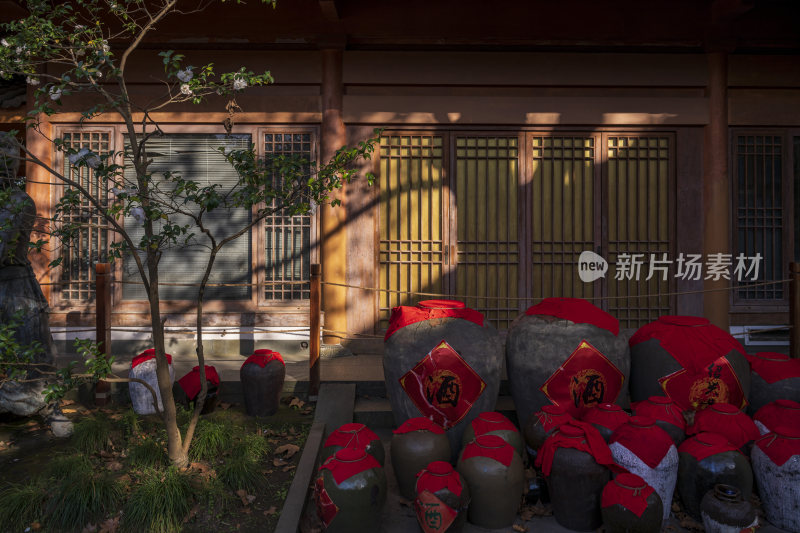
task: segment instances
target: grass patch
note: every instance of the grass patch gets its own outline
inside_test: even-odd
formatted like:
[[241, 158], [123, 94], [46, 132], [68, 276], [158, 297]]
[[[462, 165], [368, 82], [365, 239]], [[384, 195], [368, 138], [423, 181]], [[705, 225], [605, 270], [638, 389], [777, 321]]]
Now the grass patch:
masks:
[[200, 420], [197, 425], [194, 436], [190, 445], [189, 454], [193, 460], [211, 460], [218, 457], [222, 452], [230, 447], [232, 443], [232, 430], [227, 424], [216, 422], [212, 422], [205, 420]]
[[181, 472], [173, 467], [163, 471], [153, 470], [146, 471], [140, 480], [139, 486], [134, 490], [125, 506], [121, 526], [123, 532], [134, 532], [171, 533], [180, 531], [183, 519], [189, 512], [192, 506], [192, 495], [193, 491], [187, 474]]
[[124, 431], [125, 435], [129, 437], [140, 434], [142, 430], [142, 424], [139, 417], [132, 408], [130, 408], [122, 414], [122, 417], [120, 421]]
[[261, 464], [244, 455], [235, 456], [233, 454], [225, 463], [217, 468], [218, 477], [226, 486], [235, 491], [241, 489], [245, 490], [250, 494], [264, 487], [265, 479], [261, 471]]
[[88, 454], [98, 452], [109, 448], [111, 429], [109, 420], [105, 416], [95, 415], [97, 416], [84, 418], [75, 424], [72, 438], [72, 442], [76, 448]]
[[92, 472], [93, 468], [92, 464], [86, 456], [81, 454], [73, 454], [71, 455], [59, 455], [54, 457], [48, 465], [44, 472], [46, 477], [58, 480], [62, 480], [66, 478], [80, 473], [84, 473], [88, 474]]
[[129, 451], [129, 459], [132, 466], [139, 468], [156, 468], [166, 466], [168, 459], [163, 445], [150, 437], [146, 437], [138, 443], [132, 446]]
[[235, 458], [242, 457], [255, 461], [260, 461], [266, 455], [272, 451], [271, 447], [264, 437], [259, 433], [247, 433], [234, 445], [231, 451], [231, 456]]
[[10, 531], [22, 531], [41, 516], [42, 506], [46, 497], [46, 493], [41, 485], [35, 481], [25, 484], [9, 484], [0, 494], [0, 525]]
[[80, 531], [87, 523], [101, 519], [111, 512], [116, 510], [121, 499], [122, 491], [116, 480], [106, 473], [96, 475], [91, 471], [77, 471], [63, 479], [56, 487], [47, 506], [47, 524], [53, 529], [69, 531]]

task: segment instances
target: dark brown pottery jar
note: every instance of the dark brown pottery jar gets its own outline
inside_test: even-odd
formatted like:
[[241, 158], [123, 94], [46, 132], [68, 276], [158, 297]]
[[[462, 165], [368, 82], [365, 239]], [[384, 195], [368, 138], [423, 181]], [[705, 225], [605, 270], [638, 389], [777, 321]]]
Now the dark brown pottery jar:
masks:
[[467, 427], [462, 438], [462, 447], [471, 442], [476, 437], [482, 435], [495, 435], [499, 436], [508, 443], [512, 445], [521, 458], [525, 458], [524, 451], [524, 445], [522, 436], [516, 426], [506, 417], [502, 413], [492, 411], [480, 413]]
[[778, 427], [783, 426], [791, 426], [800, 427], [800, 403], [789, 400], [777, 400], [764, 406], [756, 412], [753, 418], [755, 424], [762, 435], [772, 432]]
[[536, 453], [544, 443], [547, 437], [561, 425], [574, 419], [563, 406], [546, 405], [538, 412], [532, 414], [525, 425], [524, 432], [524, 436], [527, 446], [529, 456], [534, 457]]
[[582, 421], [592, 424], [600, 433], [607, 443], [613, 432], [621, 425], [629, 421], [630, 415], [618, 405], [614, 404], [601, 404], [594, 408], [587, 410], [583, 416]]
[[685, 440], [687, 427], [686, 421], [680, 408], [673, 400], [665, 396], [651, 396], [646, 400], [634, 403], [632, 407], [634, 414], [640, 416], [646, 416], [654, 419], [657, 425], [663, 429], [669, 434], [676, 446], [678, 446]]
[[346, 448], [338, 451], [321, 466], [315, 484], [315, 499], [318, 515], [325, 525], [328, 533], [372, 533], [380, 530], [381, 512], [387, 496], [387, 481], [383, 469], [374, 458], [362, 449]]
[[337, 451], [344, 448], [358, 448], [363, 449], [377, 460], [382, 467], [385, 459], [385, 451], [382, 443], [380, 439], [376, 434], [363, 424], [359, 423], [349, 423], [341, 426], [331, 433], [323, 444], [321, 455], [321, 463], [323, 463]]
[[698, 433], [707, 432], [720, 434], [727, 439], [729, 443], [740, 449], [745, 455], [749, 455], [749, 450], [753, 441], [760, 436], [760, 431], [751, 418], [735, 406], [727, 403], [716, 403], [695, 414], [694, 424], [691, 429], [691, 433]]
[[415, 511], [420, 527], [424, 533], [460, 533], [467, 518], [470, 496], [467, 484], [458, 472], [454, 469], [450, 463], [443, 461], [435, 461], [428, 465], [419, 475], [415, 484]]
[[280, 353], [264, 349], [259, 349], [246, 359], [240, 370], [240, 377], [247, 415], [258, 417], [265, 417], [273, 415], [277, 412], [285, 378], [285, 364]]
[[800, 359], [791, 358], [786, 354], [771, 352], [760, 352], [754, 355], [747, 356], [751, 366], [751, 390], [749, 398], [748, 414], [752, 415], [765, 405], [780, 399], [800, 402]]
[[750, 502], [743, 499], [740, 492], [737, 488], [719, 483], [713, 490], [707, 492], [701, 502], [701, 514], [706, 533], [739, 533], [756, 525], [757, 520], [755, 510]]
[[753, 473], [748, 459], [722, 436], [714, 433], [701, 433], [683, 442], [679, 449], [678, 491], [686, 512], [696, 520], [701, 521], [700, 503], [704, 495], [718, 484], [730, 485], [737, 488], [745, 499], [749, 499], [752, 493]]
[[778, 426], [774, 432], [763, 436], [756, 441], [752, 451], [752, 462], [757, 484], [767, 520], [776, 527], [794, 533], [800, 533], [800, 426]]
[[449, 461], [451, 454], [449, 441], [443, 429], [425, 417], [416, 417], [408, 420], [395, 430], [391, 441], [390, 450], [392, 465], [401, 495], [408, 500], [413, 500], [416, 495], [415, 486], [417, 475], [431, 463], [438, 461]]
[[464, 430], [479, 413], [494, 409], [498, 395], [504, 356], [502, 340], [496, 329], [477, 311], [467, 308], [463, 302], [447, 300], [426, 300], [414, 306], [400, 306], [393, 309], [384, 343], [383, 365], [386, 387], [396, 425], [401, 425], [406, 419], [421, 416], [428, 417], [446, 430], [451, 447], [451, 463], [457, 459]]
[[657, 491], [636, 474], [622, 474], [617, 476], [604, 487], [601, 500], [603, 526], [607, 533], [657, 533], [661, 531], [663, 512], [663, 503]]
[[[173, 388], [173, 392], [176, 401], [182, 403], [188, 409], [194, 409], [194, 405], [201, 389], [201, 380], [199, 366], [195, 366], [193, 369], [177, 381]], [[204, 415], [213, 412], [218, 402], [221, 391], [221, 385], [220, 378], [214, 366], [209, 365], [205, 365], [205, 374], [207, 382], [207, 393], [200, 413]]]
[[509, 527], [514, 523], [521, 500], [524, 486], [524, 470], [522, 460], [512, 446], [496, 435], [484, 435], [478, 437], [462, 450], [458, 463], [457, 469], [468, 485], [472, 499], [468, 510], [468, 522], [489, 529], [497, 529]]

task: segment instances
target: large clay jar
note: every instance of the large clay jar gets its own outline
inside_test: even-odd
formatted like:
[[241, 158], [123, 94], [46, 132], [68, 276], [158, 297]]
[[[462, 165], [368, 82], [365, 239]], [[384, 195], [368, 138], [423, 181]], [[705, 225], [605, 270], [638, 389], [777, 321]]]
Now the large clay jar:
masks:
[[662, 316], [657, 320], [642, 327], [630, 338], [631, 356], [631, 373], [630, 386], [631, 400], [637, 402], [645, 400], [652, 396], [666, 395], [676, 402], [682, 411], [701, 409], [715, 402], [725, 402], [744, 407], [750, 386], [750, 367], [745, 355], [745, 350], [736, 339], [704, 318], [691, 316]]
[[630, 420], [630, 415], [618, 405], [614, 404], [601, 404], [594, 408], [587, 410], [582, 417], [582, 421], [592, 424], [600, 433], [607, 443], [616, 429]]
[[706, 432], [721, 434], [728, 442], [749, 456], [750, 444], [760, 436], [760, 431], [751, 418], [735, 406], [727, 403], [718, 403], [696, 413], [694, 423], [691, 429], [692, 434]]
[[757, 411], [753, 418], [756, 425], [762, 435], [773, 431], [780, 426], [791, 426], [800, 427], [800, 403], [789, 400], [777, 400], [764, 406]]
[[260, 417], [271, 416], [277, 412], [285, 377], [285, 364], [280, 353], [269, 350], [261, 349], [255, 351], [253, 355], [247, 358], [240, 369], [240, 377], [245, 403], [246, 413], [251, 416]]
[[687, 427], [686, 421], [680, 408], [673, 400], [668, 397], [662, 396], [652, 396], [646, 400], [632, 404], [632, 408], [635, 415], [653, 418], [658, 426], [665, 430], [672, 438], [677, 447], [685, 440]]
[[567, 411], [565, 407], [550, 405], [544, 405], [540, 411], [532, 414], [529, 418], [524, 428], [524, 437], [527, 445], [527, 449], [529, 456], [535, 457], [536, 453], [544, 443], [548, 436], [561, 425], [574, 419]]
[[512, 323], [506, 339], [506, 357], [509, 382], [519, 421], [527, 421], [532, 414], [549, 404], [564, 405], [577, 419], [585, 408], [605, 403], [618, 403], [625, 408], [629, 402], [626, 390], [623, 386], [629, 372], [629, 352], [625, 340], [619, 337], [619, 323], [614, 317], [585, 300], [572, 298], [546, 298]]
[[372, 533], [380, 530], [381, 512], [387, 496], [387, 480], [383, 469], [377, 461], [363, 449], [353, 448], [346, 448], [338, 451], [321, 466], [315, 484], [315, 499], [318, 515], [329, 533]]
[[[155, 391], [158, 405], [158, 412], [153, 404], [153, 400], [152, 393], [144, 385], [134, 382], [129, 382], [129, 393], [131, 398], [132, 406], [135, 412], [140, 415], [147, 415], [162, 411], [163, 407], [160, 390], [158, 384], [156, 372], [155, 349], [148, 349], [132, 359], [129, 377], [139, 379], [144, 381]], [[170, 383], [174, 383], [174, 370], [172, 364], [172, 356], [169, 354], [165, 354], [169, 369]]]
[[449, 461], [451, 456], [450, 445], [443, 429], [425, 417], [417, 417], [408, 420], [395, 430], [391, 441], [390, 452], [393, 469], [396, 477], [401, 495], [408, 500], [413, 500], [416, 494], [415, 485], [419, 473], [432, 462], [439, 461]]
[[[176, 397], [176, 401], [183, 403], [185, 407], [189, 408], [194, 406], [195, 401], [201, 389], [201, 378], [199, 366], [195, 366], [192, 370], [182, 377], [177, 382], [177, 386], [173, 386], [173, 393]], [[204, 365], [205, 374], [207, 382], [207, 391], [205, 400], [201, 409], [201, 414], [208, 414], [213, 412], [219, 400], [221, 389], [221, 383], [219, 375], [215, 367], [210, 365]]]
[[739, 533], [755, 527], [757, 523], [755, 510], [750, 502], [743, 499], [739, 490], [735, 487], [718, 484], [710, 491], [706, 493], [700, 504], [702, 519], [706, 533]]
[[452, 461], [456, 459], [464, 430], [479, 413], [493, 410], [498, 396], [503, 360], [502, 341], [496, 329], [489, 324], [479, 312], [466, 308], [462, 302], [443, 300], [422, 301], [415, 307], [401, 306], [393, 309], [385, 340], [383, 363], [386, 386], [396, 425], [400, 425], [408, 419], [422, 415], [431, 419], [446, 430], [451, 445]]
[[578, 531], [591, 531], [596, 529], [602, 524], [601, 511], [601, 492], [610, 479], [610, 471], [606, 466], [614, 463], [608, 446], [594, 427], [589, 424], [574, 421], [562, 425], [548, 437], [537, 456], [536, 465], [541, 468], [547, 481], [554, 516], [557, 522], [564, 527]]
[[660, 533], [664, 506], [658, 493], [640, 477], [634, 474], [624, 473], [617, 476], [605, 486], [602, 493], [601, 504], [603, 525], [606, 533]]
[[321, 452], [320, 461], [323, 463], [336, 452], [344, 448], [356, 448], [363, 449], [370, 455], [376, 459], [381, 466], [384, 466], [385, 456], [385, 451], [379, 436], [362, 423], [348, 423], [341, 426], [332, 432], [324, 442]]
[[457, 468], [469, 487], [471, 498], [468, 514], [468, 522], [489, 529], [497, 529], [511, 526], [516, 518], [524, 487], [524, 470], [522, 460], [512, 446], [496, 435], [484, 435], [478, 437], [462, 449]]
[[752, 415], [765, 405], [780, 399], [800, 402], [800, 359], [794, 359], [785, 354], [770, 352], [760, 352], [754, 355], [747, 356], [751, 366], [751, 389], [749, 399], [748, 413]]
[[429, 464], [426, 469], [420, 472], [415, 484], [415, 493], [414, 506], [419, 525], [424, 533], [457, 533], [461, 532], [467, 517], [470, 500], [470, 494], [467, 484], [459, 473], [454, 469], [450, 463], [443, 461], [436, 461]]
[[495, 435], [499, 436], [508, 443], [512, 445], [521, 458], [524, 458], [524, 443], [523, 438], [519, 431], [509, 419], [499, 412], [490, 411], [481, 413], [475, 418], [465, 430], [462, 440], [462, 447], [481, 435]]
[[731, 485], [740, 490], [744, 499], [749, 499], [752, 493], [753, 473], [748, 459], [722, 436], [714, 433], [700, 433], [684, 442], [679, 448], [679, 460], [678, 491], [687, 513], [696, 520], [701, 520], [700, 503], [704, 495], [718, 484]]
[[759, 438], [754, 445], [751, 456], [756, 480], [766, 517], [769, 522], [779, 528], [794, 533], [800, 533], [800, 426], [780, 426], [770, 433]]
[[620, 426], [614, 433], [609, 442], [609, 447], [616, 462], [630, 472], [639, 476], [657, 491], [662, 501], [670, 504], [663, 506], [663, 520], [669, 516], [674, 491], [678, 475], [678, 452], [671, 437], [664, 430], [657, 426], [652, 418], [633, 416], [629, 422]]

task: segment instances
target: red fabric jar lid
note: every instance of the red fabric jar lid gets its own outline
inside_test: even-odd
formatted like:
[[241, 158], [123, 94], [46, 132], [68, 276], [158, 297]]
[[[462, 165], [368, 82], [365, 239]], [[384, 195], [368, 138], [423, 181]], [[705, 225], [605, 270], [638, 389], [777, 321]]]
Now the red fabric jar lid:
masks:
[[431, 309], [465, 309], [467, 305], [463, 302], [455, 300], [449, 300], [433, 299], [431, 300], [426, 300], [418, 302], [417, 306], [422, 308]]
[[633, 412], [637, 415], [649, 416], [657, 421], [663, 421], [673, 425], [684, 431], [686, 430], [686, 421], [679, 407], [671, 398], [663, 396], [652, 396], [646, 400], [632, 404]]
[[[396, 331], [406, 326], [422, 321], [439, 318], [458, 318], [470, 321], [480, 326], [484, 324], [484, 316], [478, 311], [468, 308], [461, 302], [445, 300], [426, 300], [415, 307], [405, 306], [399, 306], [392, 309], [388, 328], [383, 341], [388, 340]], [[423, 303], [428, 307], [423, 307]]]
[[618, 504], [632, 512], [640, 517], [647, 508], [647, 499], [655, 490], [640, 477], [634, 474], [628, 473], [622, 473], [617, 476], [604, 487], [601, 498], [601, 506], [603, 508]]
[[651, 468], [656, 468], [674, 445], [672, 438], [661, 428], [655, 425], [655, 420], [649, 417], [633, 416], [627, 424], [623, 424], [614, 432], [609, 440], [609, 444], [617, 443], [629, 450]]
[[738, 448], [729, 443], [724, 436], [714, 433], [700, 433], [688, 439], [682, 443], [678, 449], [679, 453], [688, 453], [700, 461], [710, 456], [729, 451], [735, 451], [740, 453]]
[[370, 469], [375, 468], [380, 468], [378, 461], [363, 449], [349, 448], [344, 448], [339, 450], [324, 463], [319, 470], [330, 470], [337, 485], [353, 476]]
[[490, 432], [503, 430], [517, 432], [519, 431], [510, 420], [502, 414], [497, 412], [482, 412], [476, 418], [472, 420], [471, 425], [476, 436], [483, 435]]
[[789, 355], [777, 352], [759, 352], [754, 355], [747, 358], [756, 357], [754, 358], [770, 361], [782, 361], [791, 360]]
[[756, 439], [760, 436], [760, 432], [755, 424], [748, 416], [733, 405], [725, 403], [716, 403], [703, 410], [696, 413], [694, 424], [691, 429], [691, 433], [714, 433], [722, 436], [735, 447], [739, 448]]
[[566, 447], [576, 449], [591, 454], [597, 463], [619, 472], [625, 471], [615, 463], [609, 447], [597, 429], [589, 423], [573, 420], [562, 425], [546, 439], [535, 460], [535, 466], [540, 467], [545, 476], [549, 476], [555, 454], [558, 448]]
[[263, 368], [271, 361], [278, 361], [285, 366], [285, 363], [280, 353], [266, 349], [259, 349], [246, 359], [243, 364], [242, 367], [247, 364], [255, 364]]
[[755, 356], [747, 355], [752, 371], [769, 384], [771, 384], [785, 379], [800, 378], [800, 359], [791, 359], [788, 355], [774, 352], [759, 352]]
[[534, 414], [538, 421], [546, 433], [559, 426], [574, 419], [571, 414], [568, 413], [566, 408], [562, 406], [546, 405], [542, 407], [541, 411]]
[[428, 431], [440, 435], [445, 433], [445, 430], [426, 417], [415, 417], [407, 420], [392, 433], [397, 434], [403, 434], [415, 431]]
[[600, 328], [607, 330], [616, 336], [619, 332], [619, 321], [611, 315], [586, 300], [578, 298], [562, 298], [552, 297], [544, 299], [539, 303], [527, 309], [526, 315], [546, 315], [571, 321], [575, 323], [588, 323]]
[[791, 400], [781, 399], [765, 405], [756, 412], [753, 419], [758, 421], [771, 431], [776, 428], [782, 425], [791, 425], [800, 426], [800, 403]]
[[460, 496], [463, 490], [459, 475], [452, 466], [451, 464], [444, 461], [434, 461], [418, 474], [418, 478], [416, 482], [416, 490], [417, 494], [427, 490], [433, 494], [444, 488], [448, 489], [454, 496]]
[[[201, 380], [199, 366], [195, 366], [191, 371], [177, 381], [190, 401], [195, 400], [201, 389]], [[218, 387], [220, 383], [220, 379], [215, 367], [209, 365], [205, 365], [205, 374], [207, 382]]]
[[[136, 356], [132, 359], [131, 368], [134, 368], [140, 364], [151, 359], [155, 359], [155, 349], [151, 348], [143, 352]], [[165, 353], [168, 364], [172, 365], [172, 358], [171, 354]]]
[[630, 417], [629, 423], [633, 426], [641, 428], [649, 428], [655, 426], [655, 419], [651, 417], [640, 415]]
[[710, 321], [704, 317], [673, 315], [664, 315], [656, 319], [661, 323], [678, 326], [689, 327], [710, 325]]
[[473, 441], [464, 448], [461, 460], [465, 461], [470, 458], [475, 457], [485, 457], [493, 459], [501, 463], [505, 466], [510, 466], [515, 452], [513, 447], [500, 437], [496, 435], [480, 435]]
[[756, 441], [755, 445], [765, 453], [776, 466], [781, 466], [794, 455], [800, 455], [800, 428], [796, 426], [780, 426], [773, 431], [763, 436]]
[[332, 432], [324, 442], [323, 447], [338, 446], [345, 448], [353, 448], [364, 449], [372, 442], [380, 439], [375, 433], [363, 424], [359, 423], [349, 423], [341, 426]]
[[596, 407], [585, 410], [582, 420], [585, 422], [598, 425], [606, 428], [612, 431], [629, 420], [629, 415], [619, 405], [613, 404], [601, 404]]
[[453, 466], [449, 463], [445, 461], [435, 461], [430, 463], [425, 469], [432, 474], [442, 476], [454, 472]]

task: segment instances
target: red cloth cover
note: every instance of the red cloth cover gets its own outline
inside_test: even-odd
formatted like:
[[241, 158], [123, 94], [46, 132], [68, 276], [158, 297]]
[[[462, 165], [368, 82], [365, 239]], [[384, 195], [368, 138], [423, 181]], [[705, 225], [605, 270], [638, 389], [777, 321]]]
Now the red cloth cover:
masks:
[[619, 321], [608, 313], [595, 306], [586, 300], [578, 298], [564, 298], [550, 297], [527, 309], [526, 315], [545, 315], [563, 319], [576, 323], [588, 323], [600, 328], [607, 330], [616, 336], [619, 332]]
[[471, 423], [475, 436], [483, 435], [495, 431], [504, 430], [513, 431], [518, 433], [519, 431], [509, 419], [500, 413], [496, 412], [482, 412]]
[[418, 409], [422, 415], [426, 416], [445, 429], [455, 426], [469, 411], [486, 388], [486, 383], [450, 345], [443, 340], [411, 369], [399, 379], [400, 385]]
[[678, 427], [685, 432], [686, 430], [686, 421], [678, 405], [671, 398], [664, 396], [652, 396], [646, 400], [633, 403], [632, 408], [635, 415], [651, 417], [652, 419], [663, 421]]
[[545, 431], [547, 433], [563, 424], [568, 422], [574, 419], [565, 407], [553, 405], [547, 405], [542, 407], [541, 411], [534, 414], [537, 418], [539, 423]]
[[618, 504], [640, 517], [647, 508], [647, 499], [655, 490], [640, 477], [631, 473], [624, 473], [618, 475], [615, 479], [611, 480], [603, 489], [601, 499], [601, 508], [609, 507], [613, 505]]
[[443, 461], [433, 461], [423, 471], [418, 474], [416, 485], [416, 492], [418, 493], [427, 490], [433, 493], [445, 488], [456, 496], [460, 496], [463, 489], [458, 472], [453, 467], [450, 463]]
[[577, 418], [587, 409], [602, 403], [612, 403], [616, 400], [623, 388], [624, 375], [609, 359], [587, 341], [583, 339], [578, 346], [566, 360], [548, 379], [540, 388], [542, 392], [552, 403], [566, 407], [573, 416]]
[[629, 421], [630, 416], [619, 405], [613, 404], [601, 404], [594, 408], [587, 410], [583, 416], [582, 421], [601, 426], [613, 431], [623, 424]]
[[745, 350], [736, 339], [723, 330], [713, 325], [706, 318], [689, 316], [663, 316], [658, 319], [642, 327], [630, 338], [629, 343], [631, 347], [651, 339], [657, 339], [662, 347], [686, 369], [690, 369], [694, 373], [698, 373], [719, 358], [735, 350], [745, 355]]
[[[132, 359], [131, 368], [133, 368], [146, 361], [155, 358], [155, 349], [150, 349], [146, 350]], [[172, 358], [171, 354], [165, 353], [168, 364], [172, 364]]]
[[415, 431], [429, 431], [436, 434], [443, 434], [446, 432], [442, 428], [434, 423], [430, 419], [423, 417], [415, 417], [407, 420], [399, 427], [392, 432], [395, 434], [403, 434]]
[[549, 476], [556, 450], [563, 447], [576, 449], [591, 454], [598, 464], [604, 465], [617, 472], [625, 472], [623, 468], [615, 464], [612, 454], [607, 444], [600, 434], [598, 430], [588, 423], [572, 420], [562, 425], [546, 439], [536, 458], [535, 465], [541, 468], [545, 476]]
[[704, 410], [696, 412], [694, 423], [690, 430], [690, 434], [705, 432], [717, 433], [725, 437], [735, 447], [740, 448], [747, 443], [760, 437], [760, 432], [752, 419], [733, 405], [725, 403], [717, 403]]
[[493, 459], [508, 467], [511, 463], [515, 452], [513, 447], [500, 437], [495, 435], [481, 435], [464, 448], [461, 459], [463, 461], [473, 457], [485, 457]]
[[[195, 366], [191, 371], [177, 381], [190, 401], [195, 400], [201, 389], [201, 379], [199, 370], [199, 366]], [[205, 373], [206, 379], [210, 385], [219, 386], [220, 382], [220, 379], [215, 367], [209, 365], [205, 365]]]
[[763, 436], [756, 441], [755, 445], [759, 447], [771, 460], [776, 466], [781, 466], [794, 455], [800, 455], [800, 427], [794, 426], [780, 426], [774, 431]]
[[380, 468], [380, 465], [376, 459], [362, 448], [344, 448], [339, 450], [332, 456], [320, 467], [320, 471], [328, 469], [331, 472], [336, 483], [338, 485], [355, 475], [367, 470], [374, 468]]
[[714, 433], [701, 433], [684, 441], [678, 449], [679, 453], [688, 453], [700, 461], [712, 455], [729, 451], [735, 451], [741, 453], [737, 448], [727, 441], [724, 436]]
[[666, 431], [656, 425], [654, 419], [640, 416], [633, 416], [628, 423], [622, 425], [616, 429], [609, 440], [609, 444], [618, 443], [632, 452], [640, 459], [651, 468], [656, 468], [661, 462], [675, 443]]
[[424, 490], [417, 495], [414, 501], [414, 507], [418, 522], [423, 533], [438, 533], [442, 531], [448, 531], [450, 527], [458, 516], [458, 511], [450, 507], [429, 490]]
[[759, 352], [755, 356], [747, 354], [747, 358], [750, 363], [752, 371], [757, 374], [770, 385], [781, 380], [800, 377], [800, 359], [791, 359], [788, 355], [772, 352]]
[[701, 410], [714, 403], [729, 403], [742, 407], [747, 406], [747, 401], [738, 378], [729, 362], [724, 357], [720, 357], [700, 371], [695, 373], [691, 369], [685, 368], [659, 379], [659, 383], [667, 395], [672, 399], [684, 410]]
[[364, 449], [372, 442], [380, 439], [375, 433], [363, 424], [359, 423], [349, 423], [341, 426], [331, 433], [323, 444], [323, 447], [338, 446], [345, 448], [349, 448]]
[[255, 364], [263, 368], [268, 363], [274, 360], [278, 361], [285, 366], [285, 363], [280, 353], [271, 350], [263, 349], [257, 350], [245, 360], [242, 366], [251, 363]]
[[771, 431], [782, 425], [787, 425], [800, 427], [800, 403], [790, 400], [781, 399], [770, 403], [760, 408], [755, 414], [753, 419], [760, 422]]
[[321, 476], [316, 479], [315, 486], [315, 501], [318, 514], [325, 526], [327, 528], [338, 513], [339, 509], [337, 505], [333, 502], [324, 486], [324, 480]]
[[475, 310], [466, 308], [463, 302], [443, 300], [428, 300], [419, 303], [416, 307], [400, 306], [393, 308], [388, 328], [384, 340], [388, 340], [397, 330], [414, 323], [437, 318], [462, 318], [483, 327], [484, 315]]

